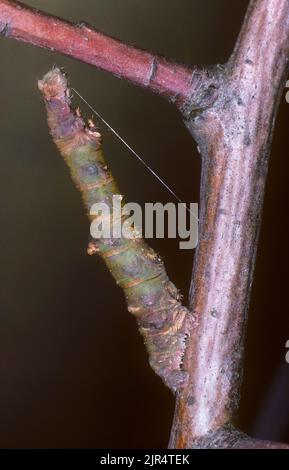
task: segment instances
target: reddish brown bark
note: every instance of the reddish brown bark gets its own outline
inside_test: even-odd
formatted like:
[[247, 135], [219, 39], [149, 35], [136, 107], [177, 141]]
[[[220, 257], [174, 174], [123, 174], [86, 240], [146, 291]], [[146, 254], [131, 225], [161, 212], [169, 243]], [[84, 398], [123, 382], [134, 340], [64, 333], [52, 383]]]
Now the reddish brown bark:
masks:
[[192, 74], [191, 70], [183, 66], [171, 63], [152, 54], [124, 44], [117, 40], [95, 31], [92, 27], [82, 23], [78, 24], [73, 24], [53, 16], [45, 14], [18, 2], [6, 0], [0, 0], [0, 29], [5, 36], [13, 38], [75, 58], [138, 84], [155, 92], [165, 95], [173, 101], [187, 99], [190, 93]]
[[189, 377], [188, 385], [178, 393], [170, 446], [180, 448], [200, 447], [269, 448], [289, 448], [285, 445], [252, 440], [234, 428], [233, 424], [238, 408], [242, 372], [243, 342], [259, 232], [271, 137], [280, 94], [286, 77], [289, 48], [289, 0], [252, 0], [238, 41], [231, 58], [225, 66], [215, 68], [210, 71], [190, 70], [116, 41], [85, 26], [77, 26], [8, 0], [0, 0], [0, 22], [2, 33], [7, 36], [60, 52], [101, 68], [161, 94], [178, 105], [189, 130], [199, 144], [202, 156], [200, 239], [196, 254], [193, 272], [190, 305], [196, 319], [187, 343], [183, 366]]

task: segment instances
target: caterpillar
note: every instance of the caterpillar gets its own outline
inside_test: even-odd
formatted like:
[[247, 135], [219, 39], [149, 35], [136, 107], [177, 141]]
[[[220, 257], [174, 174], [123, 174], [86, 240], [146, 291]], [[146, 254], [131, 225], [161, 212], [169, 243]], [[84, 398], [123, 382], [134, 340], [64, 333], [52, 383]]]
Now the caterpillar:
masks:
[[[191, 313], [181, 304], [178, 290], [169, 279], [161, 258], [146, 243], [143, 239], [133, 236], [134, 227], [129, 238], [107, 238], [91, 239], [88, 248], [88, 253], [92, 255], [96, 253], [102, 258], [118, 285], [123, 290], [129, 312], [135, 316], [148, 352], [150, 365], [174, 393], [187, 382], [187, 374], [182, 368], [182, 361], [188, 336], [194, 319]], [[53, 140], [69, 168], [73, 181], [80, 191], [87, 214], [95, 203], [104, 202], [112, 209], [113, 196], [120, 194], [118, 186], [106, 163], [103, 152], [101, 135], [91, 120], [86, 124], [78, 109], [73, 111], [66, 75], [59, 68], [54, 68], [38, 82], [46, 107], [49, 130]]]

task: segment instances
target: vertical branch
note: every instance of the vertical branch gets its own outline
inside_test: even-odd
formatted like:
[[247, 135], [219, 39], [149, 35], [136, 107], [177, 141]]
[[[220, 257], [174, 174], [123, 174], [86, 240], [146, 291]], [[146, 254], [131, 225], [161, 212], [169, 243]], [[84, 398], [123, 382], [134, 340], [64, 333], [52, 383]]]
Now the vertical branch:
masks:
[[289, 2], [285, 0], [253, 0], [251, 4], [235, 50], [223, 73], [223, 80], [218, 99], [211, 108], [193, 117], [187, 115], [187, 125], [199, 144], [203, 158], [201, 192], [200, 238], [195, 259], [191, 289], [191, 308], [196, 318], [195, 329], [188, 342], [183, 365], [189, 376], [189, 385], [179, 393], [170, 445], [179, 448], [199, 447], [214, 447], [217, 441], [219, 447], [237, 447], [245, 438], [231, 427], [238, 409], [242, 371], [244, 339], [246, 320], [253, 275], [267, 170], [270, 144], [276, 111], [287, 68], [289, 45]]

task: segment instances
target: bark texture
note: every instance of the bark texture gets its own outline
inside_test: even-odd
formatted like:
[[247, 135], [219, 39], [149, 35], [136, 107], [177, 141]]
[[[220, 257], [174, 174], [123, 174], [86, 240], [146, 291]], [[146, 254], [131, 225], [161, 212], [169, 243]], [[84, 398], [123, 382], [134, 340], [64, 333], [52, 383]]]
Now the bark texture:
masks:
[[97, 31], [91, 26], [83, 22], [75, 24], [26, 6], [22, 3], [9, 0], [0, 0], [0, 33], [6, 37], [12, 38], [72, 57], [111, 73], [164, 96], [174, 102], [180, 103], [189, 99], [194, 99], [194, 90], [202, 84], [203, 71], [197, 68], [192, 69], [166, 60], [153, 54], [122, 43], [116, 39], [110, 37]]
[[171, 446], [181, 448], [191, 447], [202, 438], [233, 422], [238, 410], [242, 373], [243, 345], [247, 314], [253, 275], [272, 132], [281, 90], [285, 84], [289, 49], [289, 1], [258, 0], [251, 3], [234, 53], [223, 70], [216, 102], [208, 109], [192, 117], [184, 110], [188, 127], [200, 146], [202, 158], [201, 203], [199, 244], [196, 253], [191, 287], [190, 306], [196, 320], [184, 357], [184, 369], [189, 373], [189, 385], [179, 393], [171, 439]]

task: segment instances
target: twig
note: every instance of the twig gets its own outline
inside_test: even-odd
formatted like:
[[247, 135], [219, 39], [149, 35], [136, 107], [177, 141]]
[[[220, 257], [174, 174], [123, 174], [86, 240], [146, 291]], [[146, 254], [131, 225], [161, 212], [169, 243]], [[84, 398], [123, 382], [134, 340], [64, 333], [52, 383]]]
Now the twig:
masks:
[[197, 98], [196, 107], [199, 102], [198, 97], [203, 86], [203, 80], [207, 79], [205, 71], [198, 69], [192, 69], [170, 62], [165, 59], [150, 53], [125, 44], [117, 40], [98, 32], [85, 23], [75, 24], [44, 13], [18, 2], [10, 0], [0, 0], [0, 31], [4, 36], [13, 38], [40, 47], [64, 54], [112, 73], [117, 76], [131, 81], [136, 84], [162, 95], [174, 102], [181, 103], [190, 99]]

